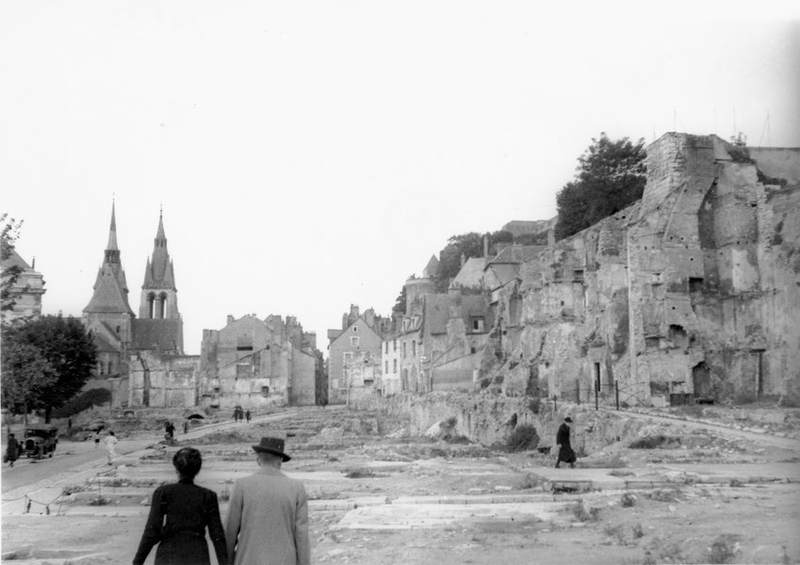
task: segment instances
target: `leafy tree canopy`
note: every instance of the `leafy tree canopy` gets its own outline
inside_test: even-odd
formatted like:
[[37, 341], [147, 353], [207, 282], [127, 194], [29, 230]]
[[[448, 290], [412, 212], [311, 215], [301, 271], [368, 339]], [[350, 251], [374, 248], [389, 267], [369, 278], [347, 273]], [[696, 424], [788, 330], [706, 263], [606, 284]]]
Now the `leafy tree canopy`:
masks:
[[401, 290], [392, 309], [393, 313], [401, 315], [405, 314], [406, 310], [406, 289], [405, 284], [401, 289]]
[[646, 172], [644, 142], [643, 138], [634, 144], [627, 137], [614, 141], [608, 138], [604, 132], [599, 139], [592, 139], [592, 144], [578, 159], [579, 164], [574, 180], [566, 184], [556, 196], [558, 213], [555, 235], [558, 240], [568, 237], [621, 210], [641, 198], [646, 182]]
[[9, 217], [7, 213], [3, 213], [0, 217], [0, 259], [3, 263], [2, 272], [2, 283], [0, 283], [0, 310], [5, 311], [13, 309], [15, 302], [14, 296], [11, 290], [22, 272], [22, 268], [17, 265], [6, 265], [6, 261], [12, 256], [22, 223]]
[[96, 364], [96, 349], [92, 339], [78, 319], [56, 316], [45, 316], [38, 319], [21, 321], [3, 327], [4, 376], [5, 378], [5, 351], [7, 347], [14, 346], [28, 355], [32, 363], [42, 358], [55, 376], [55, 381], [39, 389], [31, 400], [38, 407], [45, 409], [48, 422], [51, 409], [58, 408], [78, 393], [89, 379]]

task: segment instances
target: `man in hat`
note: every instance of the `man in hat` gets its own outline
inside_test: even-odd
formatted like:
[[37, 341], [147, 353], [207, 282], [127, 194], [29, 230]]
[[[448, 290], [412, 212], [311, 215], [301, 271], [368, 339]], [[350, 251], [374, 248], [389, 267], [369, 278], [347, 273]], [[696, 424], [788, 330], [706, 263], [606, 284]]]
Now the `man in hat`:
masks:
[[254, 474], [236, 481], [230, 501], [225, 529], [229, 561], [233, 565], [246, 565], [260, 563], [273, 563], [283, 565], [310, 565], [310, 547], [308, 531], [308, 508], [306, 492], [301, 482], [287, 477], [280, 470], [282, 463], [291, 459], [284, 451], [284, 439], [263, 436], [259, 445], [252, 446], [256, 452], [259, 470]]
[[570, 468], [574, 468], [574, 464], [576, 460], [576, 455], [571, 446], [570, 435], [572, 420], [568, 415], [560, 426], [557, 432], [556, 439], [556, 446], [558, 450], [557, 459], [555, 467], [559, 468], [562, 461], [569, 464]]

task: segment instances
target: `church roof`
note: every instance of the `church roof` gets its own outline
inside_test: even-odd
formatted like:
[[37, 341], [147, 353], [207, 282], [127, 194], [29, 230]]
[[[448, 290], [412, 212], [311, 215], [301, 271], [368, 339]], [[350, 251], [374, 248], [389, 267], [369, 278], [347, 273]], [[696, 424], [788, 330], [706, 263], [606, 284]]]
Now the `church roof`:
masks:
[[94, 293], [88, 305], [83, 309], [83, 313], [126, 313], [133, 314], [128, 302], [128, 292], [124, 272], [118, 265], [111, 265], [106, 263], [99, 269], [94, 288]]
[[183, 354], [183, 328], [181, 319], [135, 319], [132, 324], [133, 332], [133, 337], [131, 345], [131, 350], [158, 350], [165, 353]]
[[162, 289], [176, 290], [173, 265], [167, 249], [167, 241], [163, 224], [163, 213], [161, 213], [159, 219], [157, 234], [154, 240], [154, 244], [152, 258], [148, 258], [146, 267], [143, 288]]

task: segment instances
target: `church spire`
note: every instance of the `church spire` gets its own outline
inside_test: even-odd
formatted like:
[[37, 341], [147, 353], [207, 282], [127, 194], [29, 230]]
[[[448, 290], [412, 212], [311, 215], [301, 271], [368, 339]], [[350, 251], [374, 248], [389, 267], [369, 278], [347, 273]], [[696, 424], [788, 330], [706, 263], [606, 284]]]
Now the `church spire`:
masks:
[[105, 252], [105, 263], [118, 264], [120, 263], [120, 252], [117, 243], [115, 211], [115, 204], [112, 199], [112, 210], [108, 241]]

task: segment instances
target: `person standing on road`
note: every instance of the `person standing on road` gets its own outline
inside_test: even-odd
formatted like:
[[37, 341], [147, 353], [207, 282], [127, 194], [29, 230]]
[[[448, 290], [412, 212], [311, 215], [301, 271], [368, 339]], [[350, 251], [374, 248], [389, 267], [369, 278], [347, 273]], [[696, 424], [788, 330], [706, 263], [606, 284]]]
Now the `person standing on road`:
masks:
[[248, 408], [245, 412], [245, 418], [247, 423], [250, 423], [251, 419], [251, 414]]
[[211, 565], [205, 533], [207, 528], [219, 565], [226, 565], [228, 561], [224, 532], [221, 521], [217, 494], [211, 490], [194, 484], [194, 479], [201, 469], [202, 459], [200, 452], [195, 448], [185, 447], [178, 450], [173, 457], [173, 463], [179, 478], [177, 483], [162, 485], [154, 491], [149, 516], [136, 554], [132, 565], [143, 565], [152, 548], [158, 543], [154, 565]]
[[567, 416], [559, 428], [556, 435], [556, 446], [558, 450], [557, 459], [555, 467], [559, 468], [562, 461], [569, 464], [570, 468], [574, 468], [574, 464], [576, 460], [576, 455], [571, 446], [570, 434], [572, 421], [571, 417]]
[[14, 435], [16, 434], [10, 433], [8, 439], [8, 444], [6, 450], [6, 459], [9, 463], [10, 468], [14, 466], [14, 462], [18, 459], [19, 453], [19, 444]]
[[284, 451], [284, 439], [269, 437], [262, 437], [260, 444], [252, 446], [257, 455], [259, 471], [236, 482], [229, 506], [225, 529], [229, 565], [248, 565], [265, 562], [265, 556], [269, 556], [269, 562], [282, 565], [310, 565], [310, 548], [308, 528], [308, 507], [306, 491], [300, 481], [286, 477], [280, 470], [282, 463], [291, 459]]
[[107, 437], [103, 440], [107, 451], [107, 464], [112, 466], [112, 462], [116, 455], [115, 447], [118, 441], [113, 431], [109, 431]]

